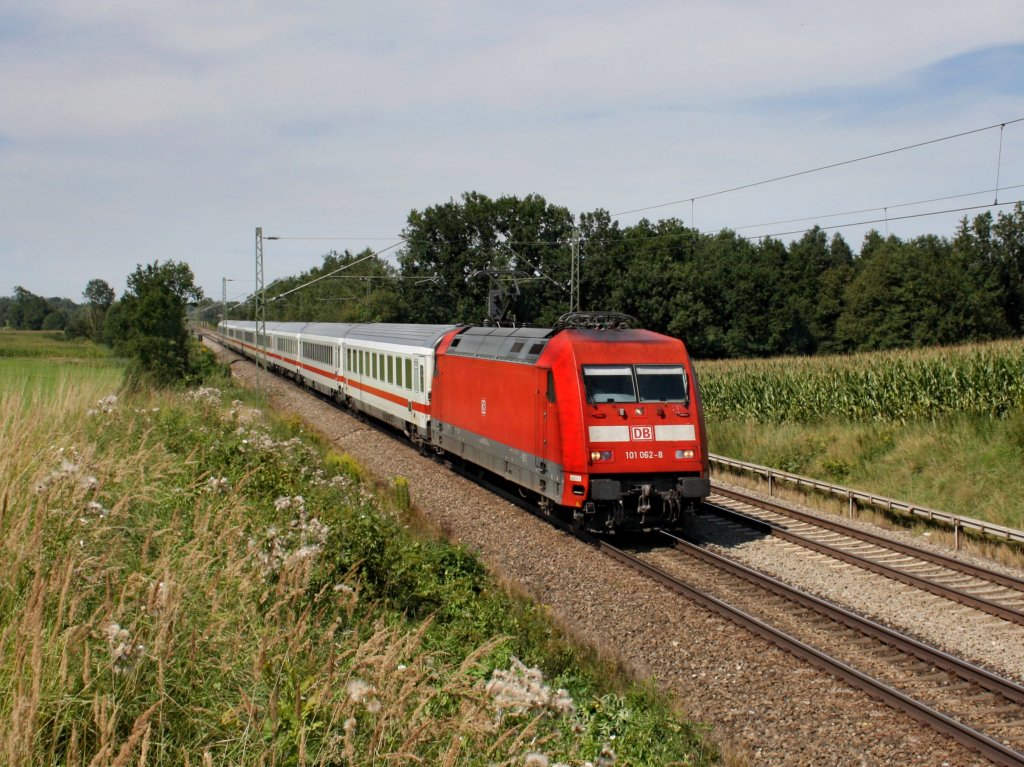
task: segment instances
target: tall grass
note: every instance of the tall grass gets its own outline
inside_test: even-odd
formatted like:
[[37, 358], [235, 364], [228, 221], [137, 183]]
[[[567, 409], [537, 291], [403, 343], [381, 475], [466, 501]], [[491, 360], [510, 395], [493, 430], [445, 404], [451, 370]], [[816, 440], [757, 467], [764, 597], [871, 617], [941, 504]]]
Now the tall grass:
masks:
[[579, 663], [582, 653], [558, 641], [539, 610], [504, 595], [470, 553], [444, 543], [412, 539], [405, 533], [400, 507], [408, 501], [401, 483], [383, 496], [335, 457], [325, 465], [315, 444], [236, 400], [228, 404], [215, 389], [117, 399], [89, 382], [55, 390], [48, 402], [26, 402], [16, 387], [0, 401], [0, 674], [0, 761], [8, 765], [356, 765], [387, 764], [506, 765], [547, 762], [612, 764], [611, 746], [624, 764], [708, 763], [711, 758], [694, 730], [641, 690], [618, 688], [602, 681], [600, 668]]
[[904, 422], [954, 415], [972, 415], [1001, 418], [1024, 407], [1024, 342], [1016, 341], [907, 352], [894, 352], [811, 358], [704, 362], [698, 363], [704, 404], [711, 418], [752, 420], [764, 423], [810, 423], [828, 420], [856, 422]]

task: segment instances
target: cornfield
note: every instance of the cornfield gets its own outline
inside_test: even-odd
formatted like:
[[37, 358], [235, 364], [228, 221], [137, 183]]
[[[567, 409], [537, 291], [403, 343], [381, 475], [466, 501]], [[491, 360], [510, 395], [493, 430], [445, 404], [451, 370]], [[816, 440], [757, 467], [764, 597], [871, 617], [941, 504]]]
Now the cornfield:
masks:
[[789, 422], [804, 423], [832, 420], [859, 422], [906, 422], [958, 414], [1001, 418], [1024, 407], [1024, 340], [936, 349], [809, 358], [698, 362], [696, 366], [706, 410], [710, 417], [776, 423]]

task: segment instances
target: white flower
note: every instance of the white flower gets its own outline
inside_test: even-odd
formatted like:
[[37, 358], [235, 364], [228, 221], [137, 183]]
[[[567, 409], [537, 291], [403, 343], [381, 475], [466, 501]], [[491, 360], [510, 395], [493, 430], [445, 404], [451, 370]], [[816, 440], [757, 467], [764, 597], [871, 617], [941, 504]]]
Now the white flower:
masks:
[[486, 691], [493, 699], [499, 713], [506, 709], [518, 714], [530, 712], [541, 711], [557, 715], [569, 715], [575, 710], [572, 699], [564, 689], [559, 689], [553, 694], [548, 686], [544, 684], [542, 672], [535, 668], [528, 668], [513, 656], [511, 667], [508, 671], [496, 669], [486, 687]]
[[102, 518], [106, 518], [109, 514], [109, 510], [104, 507], [99, 503], [95, 501], [92, 501], [87, 504], [87, 510], [96, 514]]
[[211, 477], [207, 480], [206, 487], [210, 492], [225, 493], [230, 490], [230, 481], [225, 477]]
[[374, 692], [373, 687], [360, 679], [351, 679], [346, 686], [346, 692], [350, 700], [356, 703], [360, 703], [366, 698]]
[[122, 673], [130, 670], [135, 664], [144, 652], [145, 648], [143, 644], [133, 642], [130, 632], [115, 622], [111, 622], [106, 626], [104, 631], [110, 652], [113, 669], [115, 673]]

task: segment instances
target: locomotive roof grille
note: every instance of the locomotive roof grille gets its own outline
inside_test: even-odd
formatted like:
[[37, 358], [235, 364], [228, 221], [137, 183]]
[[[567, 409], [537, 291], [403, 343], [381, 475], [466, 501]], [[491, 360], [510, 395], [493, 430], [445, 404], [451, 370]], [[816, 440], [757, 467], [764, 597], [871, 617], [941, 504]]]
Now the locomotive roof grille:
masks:
[[555, 334], [555, 330], [548, 328], [521, 327], [517, 328], [501, 327], [468, 327], [459, 333], [453, 340], [448, 351], [448, 355], [488, 359], [492, 359], [531, 364], [535, 363], [545, 348], [548, 340]]

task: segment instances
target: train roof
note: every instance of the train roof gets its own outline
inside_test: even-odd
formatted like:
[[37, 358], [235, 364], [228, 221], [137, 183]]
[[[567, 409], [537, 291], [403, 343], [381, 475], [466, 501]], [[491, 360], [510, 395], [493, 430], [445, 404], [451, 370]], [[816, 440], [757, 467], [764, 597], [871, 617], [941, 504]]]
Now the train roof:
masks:
[[328, 338], [344, 338], [356, 324], [350, 323], [337, 323], [311, 322], [306, 324], [299, 332], [304, 335], [313, 335]]
[[347, 339], [396, 344], [404, 346], [410, 346], [433, 349], [444, 335], [460, 326], [453, 324], [413, 324], [391, 323], [368, 323], [353, 326], [346, 336]]
[[[269, 321], [265, 323], [267, 332], [281, 331], [282, 332], [299, 332], [311, 323], [305, 322], [285, 321]], [[223, 323], [228, 326], [237, 327], [242, 329], [255, 331], [257, 323], [252, 320], [227, 320]]]
[[465, 327], [452, 341], [447, 351], [447, 355], [490, 359], [494, 359], [532, 364], [536, 362], [546, 346], [549, 339], [559, 331], [548, 328], [520, 327], [516, 328], [504, 327], [474, 327]]
[[[453, 324], [356, 323], [292, 322], [267, 321], [266, 328], [267, 333], [284, 332], [312, 336], [393, 344], [428, 349], [433, 349], [443, 336], [460, 326]], [[253, 331], [256, 329], [256, 322], [251, 320], [228, 320], [227, 325]]]

